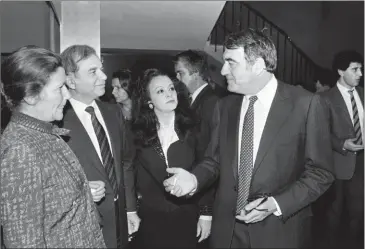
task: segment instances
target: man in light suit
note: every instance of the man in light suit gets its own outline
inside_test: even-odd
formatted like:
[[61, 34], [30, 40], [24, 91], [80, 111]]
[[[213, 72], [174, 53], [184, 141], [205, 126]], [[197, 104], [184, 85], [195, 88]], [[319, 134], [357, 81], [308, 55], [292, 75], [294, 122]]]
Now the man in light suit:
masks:
[[73, 45], [62, 52], [61, 56], [67, 76], [67, 85], [71, 94], [70, 104], [65, 108], [62, 126], [70, 130], [68, 143], [78, 158], [85, 171], [96, 204], [102, 221], [101, 227], [107, 248], [122, 248], [128, 245], [128, 234], [137, 231], [139, 224], [139, 219], [136, 213], [134, 182], [134, 176], [131, 164], [133, 152], [128, 145], [127, 136], [123, 116], [118, 106], [102, 102], [97, 99], [105, 93], [105, 81], [107, 77], [103, 72], [102, 64], [94, 49], [86, 45]]
[[171, 168], [166, 171], [175, 175], [164, 181], [165, 189], [176, 196], [191, 195], [203, 190], [219, 177], [219, 182], [213, 210], [211, 245], [214, 248], [296, 248], [308, 246], [310, 241], [311, 203], [327, 190], [333, 181], [332, 164], [329, 129], [320, 98], [300, 88], [288, 85], [277, 80], [274, 75], [277, 59], [275, 45], [266, 35], [259, 31], [251, 29], [229, 35], [225, 43], [224, 64], [221, 72], [228, 80], [228, 90], [238, 94], [229, 96], [219, 101], [214, 111], [212, 136], [203, 161], [190, 173], [181, 169]]
[[354, 51], [342, 51], [335, 56], [333, 63], [333, 70], [337, 73], [339, 77], [336, 85], [328, 91], [321, 93], [328, 109], [328, 116], [330, 124], [335, 175], [336, 179], [327, 196], [331, 196], [330, 204], [330, 208], [326, 211], [326, 222], [330, 247], [344, 247], [342, 246], [364, 248], [364, 232], [363, 228], [364, 220], [364, 127], [364, 89], [358, 86], [362, 75], [363, 58], [360, 54]]

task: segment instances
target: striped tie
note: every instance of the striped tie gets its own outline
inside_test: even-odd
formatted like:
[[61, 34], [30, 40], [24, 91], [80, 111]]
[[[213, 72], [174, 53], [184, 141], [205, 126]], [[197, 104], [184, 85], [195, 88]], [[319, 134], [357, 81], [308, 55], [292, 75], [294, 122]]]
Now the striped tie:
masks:
[[239, 214], [246, 204], [249, 193], [251, 181], [253, 166], [253, 153], [254, 121], [254, 103], [258, 100], [257, 96], [253, 96], [249, 98], [249, 106], [245, 115], [242, 131], [241, 145], [240, 152], [240, 162], [238, 176], [238, 194], [236, 210], [236, 214]]
[[355, 132], [355, 136], [356, 140], [355, 139], [354, 143], [360, 145], [362, 144], [362, 136], [360, 123], [358, 111], [357, 107], [353, 93], [354, 89], [348, 91], [350, 95], [351, 99], [351, 103], [353, 112], [353, 123]]
[[103, 163], [106, 173], [108, 177], [114, 193], [114, 197], [117, 197], [117, 184], [115, 171], [114, 166], [114, 160], [112, 156], [110, 148], [104, 128], [102, 126], [98, 120], [95, 114], [94, 108], [90, 106], [89, 106], [84, 110], [87, 112], [91, 115], [91, 119], [92, 123], [100, 148], [101, 155]]

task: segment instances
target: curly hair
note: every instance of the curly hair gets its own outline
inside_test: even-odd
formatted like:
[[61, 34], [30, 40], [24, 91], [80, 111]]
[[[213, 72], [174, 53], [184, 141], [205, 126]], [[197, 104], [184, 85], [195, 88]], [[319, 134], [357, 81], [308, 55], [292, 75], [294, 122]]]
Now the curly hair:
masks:
[[135, 143], [144, 147], [151, 146], [157, 137], [157, 131], [160, 125], [155, 112], [148, 107], [148, 102], [150, 99], [150, 94], [148, 90], [148, 86], [155, 77], [162, 76], [170, 77], [175, 87], [177, 94], [178, 104], [175, 110], [175, 126], [183, 136], [196, 125], [194, 113], [189, 107], [188, 94], [184, 84], [176, 79], [169, 76], [165, 73], [157, 69], [147, 69], [137, 81], [132, 88], [132, 100], [133, 104], [131, 128], [135, 136]]

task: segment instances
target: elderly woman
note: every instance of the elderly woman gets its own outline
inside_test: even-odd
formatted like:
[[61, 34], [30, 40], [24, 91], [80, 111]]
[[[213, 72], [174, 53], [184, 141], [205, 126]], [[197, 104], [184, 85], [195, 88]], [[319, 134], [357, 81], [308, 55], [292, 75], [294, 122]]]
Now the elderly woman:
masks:
[[130, 97], [130, 89], [132, 82], [132, 75], [130, 70], [126, 69], [122, 69], [113, 73], [112, 78], [112, 85], [113, 89], [112, 93], [116, 101], [119, 105], [121, 108], [125, 120], [130, 120], [131, 118], [132, 106], [132, 101]]
[[166, 167], [179, 167], [190, 170], [195, 159], [195, 150], [194, 139], [191, 130], [195, 124], [190, 110], [187, 96], [183, 94], [183, 91], [177, 90], [183, 83], [177, 82], [157, 69], [150, 69], [145, 71], [143, 77], [138, 81], [133, 93], [133, 110], [132, 129], [134, 133], [136, 145], [136, 156], [134, 162], [136, 173], [136, 187], [141, 196], [139, 212], [141, 223], [133, 243], [136, 248], [196, 248], [197, 240], [196, 236], [199, 213], [198, 201], [193, 198], [180, 199], [165, 193], [162, 181], [167, 177]]
[[68, 91], [65, 86], [66, 76], [59, 56], [48, 50], [32, 46], [27, 46], [19, 49], [7, 57], [1, 66], [2, 93], [12, 111], [12, 116], [1, 137], [0, 157], [1, 165], [1, 223], [3, 227], [3, 236], [5, 247], [10, 248], [23, 248], [27, 247], [42, 248], [105, 248], [103, 237], [99, 224], [99, 218], [85, 174], [77, 158], [62, 138], [67, 134], [67, 130], [58, 128], [50, 122], [63, 119], [63, 109], [69, 96]]

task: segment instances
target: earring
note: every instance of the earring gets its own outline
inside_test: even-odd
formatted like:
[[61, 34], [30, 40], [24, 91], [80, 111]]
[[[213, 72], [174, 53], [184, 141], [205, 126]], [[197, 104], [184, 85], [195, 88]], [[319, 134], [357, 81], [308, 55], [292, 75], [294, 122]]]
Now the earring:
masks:
[[150, 108], [152, 111], [154, 107], [152, 103], [148, 103], [149, 108]]

